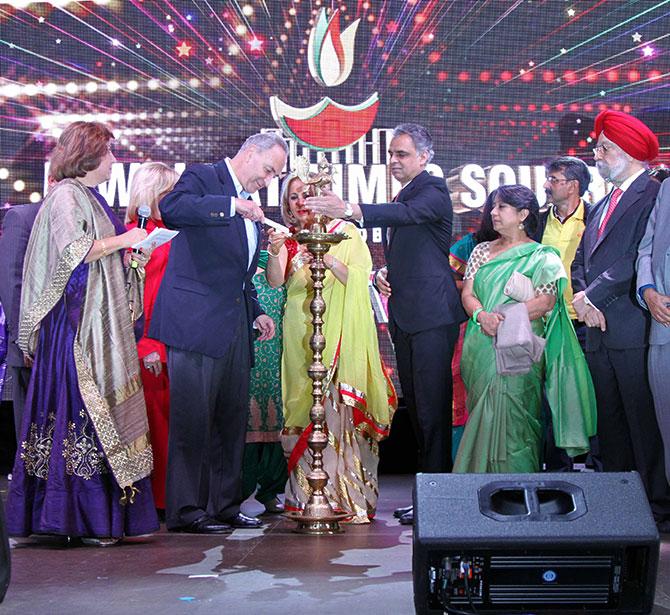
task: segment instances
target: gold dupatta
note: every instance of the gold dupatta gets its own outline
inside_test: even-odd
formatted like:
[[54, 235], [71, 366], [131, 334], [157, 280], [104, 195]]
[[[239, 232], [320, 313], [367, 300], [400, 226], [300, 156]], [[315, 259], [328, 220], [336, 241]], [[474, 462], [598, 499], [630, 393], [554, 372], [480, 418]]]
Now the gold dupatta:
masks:
[[[141, 315], [141, 277], [133, 276], [127, 290], [122, 262], [117, 252], [89, 263], [87, 285], [73, 350], [80, 392], [116, 481], [122, 489], [149, 475], [154, 465], [148, 435], [148, 424], [132, 321], [129, 315], [129, 301], [134, 307], [134, 317]], [[74, 269], [83, 262], [95, 240], [115, 236], [115, 229], [106, 212], [94, 196], [76, 179], [64, 179], [51, 189], [43, 202], [31, 233], [24, 264], [18, 344], [25, 353], [34, 354], [41, 322], [62, 297]]]

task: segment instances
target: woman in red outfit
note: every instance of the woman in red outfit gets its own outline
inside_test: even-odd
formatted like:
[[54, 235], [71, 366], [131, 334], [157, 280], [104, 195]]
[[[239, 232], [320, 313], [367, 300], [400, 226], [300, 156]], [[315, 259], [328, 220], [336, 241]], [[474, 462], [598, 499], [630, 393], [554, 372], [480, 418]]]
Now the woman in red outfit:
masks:
[[[162, 343], [147, 336], [151, 320], [155, 300], [168, 260], [170, 246], [169, 242], [155, 249], [149, 262], [145, 268], [146, 275], [144, 294], [144, 328], [143, 335], [138, 343], [138, 349], [154, 458], [154, 468], [151, 479], [156, 509], [165, 510], [165, 485], [168, 445], [169, 389], [166, 350]], [[129, 204], [126, 214], [126, 225], [129, 230], [137, 225], [137, 211], [140, 206], [147, 205], [151, 210], [151, 216], [145, 229], [150, 233], [157, 227], [164, 227], [158, 206], [159, 201], [173, 188], [179, 176], [175, 171], [163, 163], [151, 162], [140, 165], [132, 179]]]

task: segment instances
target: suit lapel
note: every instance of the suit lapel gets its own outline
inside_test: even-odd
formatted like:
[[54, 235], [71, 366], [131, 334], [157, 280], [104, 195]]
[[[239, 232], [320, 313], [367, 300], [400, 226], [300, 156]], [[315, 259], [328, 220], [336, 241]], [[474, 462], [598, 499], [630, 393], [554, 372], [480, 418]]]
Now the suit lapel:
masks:
[[[603, 232], [599, 239], [597, 236], [598, 229], [603, 210], [599, 208], [595, 213], [595, 241], [591, 252], [593, 252], [599, 247], [609, 234], [614, 227], [630, 208], [636, 206], [637, 203], [646, 186], [648, 179], [646, 173], [636, 179], [622, 195]], [[607, 198], [605, 205], [610, 201]]]
[[[422, 182], [424, 173], [427, 174], [425, 170], [418, 175], [407, 185], [401, 189], [393, 200], [395, 202], [401, 202], [419, 188]], [[396, 227], [390, 227], [388, 246], [389, 250], [396, 231]]]
[[[241, 252], [238, 254], [245, 271], [249, 269], [248, 264], [249, 247], [246, 232], [246, 228], [243, 216], [235, 215], [232, 220], [240, 240], [241, 248]], [[215, 171], [221, 184], [221, 194], [227, 194], [235, 195], [237, 194], [235, 185], [224, 159], [213, 165]], [[257, 259], [258, 249], [254, 258]], [[258, 238], [258, 228], [257, 231]]]

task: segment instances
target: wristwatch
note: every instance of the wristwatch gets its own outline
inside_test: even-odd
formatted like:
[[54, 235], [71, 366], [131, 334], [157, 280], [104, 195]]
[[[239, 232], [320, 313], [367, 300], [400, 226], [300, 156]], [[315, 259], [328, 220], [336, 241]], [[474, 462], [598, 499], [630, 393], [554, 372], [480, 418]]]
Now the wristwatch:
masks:
[[353, 214], [353, 208], [350, 202], [346, 201], [344, 201], [345, 208], [343, 216], [343, 218], [347, 220], [351, 218]]

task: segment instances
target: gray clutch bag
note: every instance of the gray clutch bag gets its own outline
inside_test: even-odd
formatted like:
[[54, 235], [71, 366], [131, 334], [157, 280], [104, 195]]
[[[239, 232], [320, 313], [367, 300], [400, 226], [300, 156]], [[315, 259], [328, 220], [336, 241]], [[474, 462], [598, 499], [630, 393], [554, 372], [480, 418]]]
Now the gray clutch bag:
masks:
[[506, 284], [503, 291], [506, 296], [508, 296], [515, 301], [522, 303], [534, 298], [535, 294], [534, 288], [531, 280], [526, 276], [518, 272], [513, 272]]

